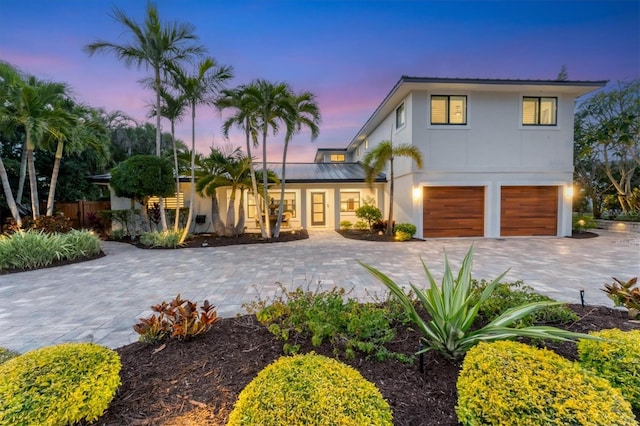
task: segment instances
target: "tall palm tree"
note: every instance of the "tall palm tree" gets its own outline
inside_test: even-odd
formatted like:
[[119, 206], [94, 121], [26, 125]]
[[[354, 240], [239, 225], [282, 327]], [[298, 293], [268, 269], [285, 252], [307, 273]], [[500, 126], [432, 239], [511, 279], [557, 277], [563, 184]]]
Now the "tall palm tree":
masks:
[[314, 94], [310, 92], [303, 92], [297, 95], [292, 94], [290, 100], [293, 106], [292, 115], [286, 118], [287, 126], [287, 131], [284, 143], [282, 165], [281, 188], [280, 202], [274, 236], [279, 237], [284, 205], [283, 201], [284, 199], [286, 180], [286, 162], [288, 145], [294, 135], [298, 133], [305, 127], [309, 129], [311, 133], [311, 141], [315, 140], [319, 134], [319, 126], [321, 119], [319, 108]]
[[[161, 92], [162, 104], [160, 111], [160, 115], [168, 119], [171, 127], [171, 132], [173, 152], [173, 157], [176, 182], [176, 196], [179, 196], [180, 190], [180, 177], [178, 159], [178, 149], [175, 137], [175, 122], [181, 120], [186, 111], [187, 101], [183, 96], [175, 96], [165, 88], [162, 88]], [[179, 221], [180, 206], [177, 201], [176, 205], [174, 225], [174, 231], [178, 231]], [[154, 106], [151, 113], [151, 117], [157, 115], [157, 111]]]
[[249, 163], [249, 170], [251, 182], [256, 208], [256, 215], [261, 231], [262, 238], [267, 238], [264, 222], [262, 216], [262, 206], [259, 200], [260, 198], [256, 176], [253, 164], [253, 159], [251, 147], [258, 147], [256, 115], [257, 104], [253, 101], [253, 97], [247, 95], [248, 87], [243, 85], [233, 89], [227, 89], [222, 91], [220, 97], [216, 103], [217, 108], [222, 110], [231, 108], [235, 110], [235, 114], [226, 119], [222, 126], [223, 134], [228, 139], [230, 129], [235, 125], [244, 130], [246, 139], [246, 150]]
[[[270, 129], [274, 135], [278, 133], [281, 125], [290, 126], [287, 122], [288, 118], [294, 116], [294, 107], [290, 99], [291, 90], [286, 83], [272, 83], [266, 80], [258, 79], [255, 83], [249, 86], [247, 90], [247, 94], [250, 98], [250, 103], [256, 106], [256, 122], [262, 137], [262, 152], [263, 192], [264, 200], [268, 200], [268, 187], [267, 148], [267, 135]], [[270, 221], [265, 219], [266, 232], [269, 238], [272, 236]]]
[[415, 145], [403, 144], [394, 146], [391, 140], [385, 140], [381, 142], [366, 155], [363, 160], [365, 171], [365, 178], [369, 185], [372, 185], [376, 175], [382, 172], [389, 162], [390, 178], [390, 190], [389, 213], [386, 234], [393, 235], [393, 215], [394, 193], [394, 159], [397, 157], [405, 157], [410, 158], [415, 161], [418, 168], [422, 168], [423, 161], [421, 152]]
[[[196, 65], [196, 71], [194, 75], [187, 75], [184, 70], [178, 67], [172, 67], [171, 71], [175, 87], [183, 97], [184, 96], [191, 110], [192, 131], [191, 158], [191, 190], [190, 199], [192, 203], [195, 197], [195, 129], [196, 107], [199, 105], [214, 105], [216, 96], [226, 83], [229, 80], [233, 77], [233, 72], [231, 67], [217, 64], [213, 58], [207, 58]], [[188, 233], [193, 214], [193, 208], [190, 208], [187, 218], [186, 226], [180, 241], [181, 245], [184, 241]]]
[[[203, 55], [206, 50], [203, 46], [193, 44], [198, 38], [195, 33], [195, 28], [192, 24], [176, 22], [162, 22], [155, 4], [148, 1], [145, 20], [142, 25], [127, 16], [121, 9], [114, 7], [113, 16], [132, 36], [131, 42], [123, 44], [118, 44], [102, 40], [97, 41], [84, 47], [89, 56], [97, 52], [112, 53], [128, 66], [135, 64], [139, 68], [149, 69], [153, 71], [152, 87], [156, 96], [155, 111], [161, 111], [161, 93], [163, 85], [163, 74], [172, 66], [176, 66], [183, 61], [190, 61], [195, 57]], [[156, 114], [156, 154], [159, 158], [161, 154], [161, 116]], [[163, 199], [160, 197], [160, 208], [162, 217], [163, 229], [166, 229], [166, 219], [164, 215]]]

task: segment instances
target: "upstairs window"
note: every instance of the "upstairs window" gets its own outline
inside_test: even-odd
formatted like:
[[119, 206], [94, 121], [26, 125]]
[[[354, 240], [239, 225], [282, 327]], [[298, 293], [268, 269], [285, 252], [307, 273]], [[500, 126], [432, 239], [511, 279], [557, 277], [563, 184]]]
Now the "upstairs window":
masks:
[[330, 157], [330, 161], [333, 162], [345, 162], [345, 155], [343, 154], [331, 154]]
[[398, 129], [403, 126], [404, 126], [406, 120], [405, 111], [405, 106], [403, 102], [395, 111], [396, 129]]
[[522, 106], [522, 125], [529, 126], [555, 126], [557, 123], [557, 98], [553, 97], [523, 97]]
[[456, 96], [434, 95], [431, 98], [431, 124], [442, 125], [465, 125], [467, 121], [466, 118], [466, 106], [467, 96]]

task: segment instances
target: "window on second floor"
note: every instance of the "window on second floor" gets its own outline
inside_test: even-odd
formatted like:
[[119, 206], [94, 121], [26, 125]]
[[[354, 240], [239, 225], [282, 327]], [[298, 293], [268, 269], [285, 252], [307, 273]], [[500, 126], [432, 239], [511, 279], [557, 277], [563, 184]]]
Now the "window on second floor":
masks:
[[557, 98], [553, 97], [523, 97], [522, 104], [522, 125], [529, 126], [555, 126], [557, 123]]
[[331, 154], [330, 157], [330, 161], [333, 162], [345, 162], [345, 155], [343, 154]]
[[406, 120], [405, 111], [405, 106], [403, 102], [395, 111], [396, 129], [398, 129], [404, 125]]
[[466, 106], [467, 96], [462, 96], [431, 95], [431, 124], [456, 125], [465, 125], [467, 121], [466, 118]]

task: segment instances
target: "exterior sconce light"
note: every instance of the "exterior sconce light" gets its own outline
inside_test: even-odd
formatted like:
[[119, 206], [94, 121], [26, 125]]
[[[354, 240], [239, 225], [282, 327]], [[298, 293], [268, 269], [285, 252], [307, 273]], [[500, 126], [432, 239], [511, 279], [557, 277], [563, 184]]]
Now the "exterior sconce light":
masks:
[[421, 187], [414, 187], [412, 191], [413, 198], [414, 200], [418, 200], [421, 198], [422, 192]]
[[565, 187], [565, 196], [568, 198], [573, 198], [574, 192], [574, 190], [573, 185], [569, 185]]

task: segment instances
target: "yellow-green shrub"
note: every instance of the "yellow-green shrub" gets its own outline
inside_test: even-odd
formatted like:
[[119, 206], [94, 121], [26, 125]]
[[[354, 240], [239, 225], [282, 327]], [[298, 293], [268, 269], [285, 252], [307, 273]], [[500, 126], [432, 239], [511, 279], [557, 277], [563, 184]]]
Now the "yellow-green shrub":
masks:
[[392, 414], [389, 406], [373, 383], [366, 380], [354, 369], [336, 360], [311, 353], [311, 354], [282, 357], [262, 370], [252, 382], [241, 392], [229, 419], [228, 425], [248, 425], [275, 426], [299, 424], [326, 425], [392, 425]]
[[640, 330], [627, 331], [627, 332], [616, 329], [611, 329], [590, 333], [607, 340], [602, 341], [588, 340], [580, 340], [577, 345], [581, 365], [601, 377], [609, 381], [614, 387], [619, 389], [624, 397], [629, 401], [633, 408], [640, 409]]
[[20, 355], [19, 353], [10, 350], [2, 347], [0, 347], [0, 365], [8, 360]]
[[480, 343], [467, 353], [457, 383], [459, 400], [456, 409], [459, 421], [465, 425], [479, 425], [484, 424], [512, 426], [559, 425], [581, 425], [624, 426], [637, 425], [629, 403], [624, 400], [619, 391], [613, 388], [607, 381], [581, 369], [579, 365], [545, 349], [537, 349], [524, 344], [510, 341], [500, 341], [492, 343]]
[[12, 359], [0, 365], [0, 425], [59, 425], [70, 424], [83, 420], [95, 420], [106, 410], [120, 383], [119, 373], [121, 364], [118, 354], [110, 349], [91, 343], [66, 343], [31, 351]]

